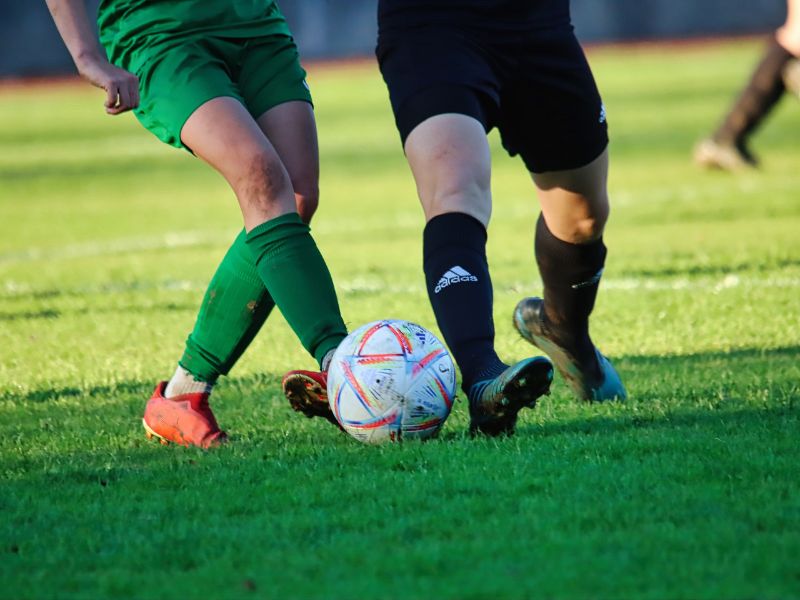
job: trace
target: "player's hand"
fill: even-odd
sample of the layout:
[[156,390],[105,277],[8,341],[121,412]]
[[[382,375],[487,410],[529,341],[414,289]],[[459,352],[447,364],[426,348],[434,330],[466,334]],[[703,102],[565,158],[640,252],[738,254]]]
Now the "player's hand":
[[139,105],[139,84],[138,77],[131,73],[115,66],[103,59],[90,61],[79,68],[80,74],[92,84],[106,91],[107,97],[104,104],[106,112],[111,115],[117,115],[135,108]]

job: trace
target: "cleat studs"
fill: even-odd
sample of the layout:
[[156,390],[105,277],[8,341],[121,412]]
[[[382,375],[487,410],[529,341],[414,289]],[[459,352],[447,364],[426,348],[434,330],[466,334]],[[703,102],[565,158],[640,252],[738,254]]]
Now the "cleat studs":
[[159,441],[161,445],[166,446],[168,445],[168,441],[164,439],[159,439]]
[[149,441],[150,440],[154,437],[153,436],[149,431],[147,432],[146,433],[146,437]]

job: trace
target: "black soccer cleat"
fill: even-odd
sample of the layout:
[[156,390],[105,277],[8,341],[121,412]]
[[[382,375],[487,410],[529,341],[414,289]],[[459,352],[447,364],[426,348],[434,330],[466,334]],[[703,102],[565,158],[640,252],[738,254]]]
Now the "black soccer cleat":
[[608,400],[625,400],[628,395],[618,374],[608,359],[595,348],[595,352],[600,374],[599,378],[588,369],[582,368],[578,360],[565,348],[555,341],[545,322],[543,299],[535,297],[522,299],[517,305],[513,314],[514,326],[522,337],[546,353],[553,361],[561,374],[579,398],[591,402],[600,402]]
[[468,392],[471,435],[482,434],[489,436],[513,435],[519,411],[525,407],[534,408],[539,397],[548,394],[553,377],[553,366],[546,357],[534,357],[525,359],[508,368],[495,378],[479,381],[472,385]]

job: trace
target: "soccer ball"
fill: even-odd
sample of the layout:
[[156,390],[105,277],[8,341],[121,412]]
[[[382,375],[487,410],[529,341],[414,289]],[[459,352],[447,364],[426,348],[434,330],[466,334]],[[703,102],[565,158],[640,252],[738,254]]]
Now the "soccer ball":
[[434,334],[419,325],[403,320],[382,320],[363,325],[344,339],[334,354],[329,368],[327,388],[329,403],[336,418],[345,431],[361,442],[375,444],[406,439],[429,439],[437,434],[450,413],[455,396],[456,376],[453,362],[448,352]]

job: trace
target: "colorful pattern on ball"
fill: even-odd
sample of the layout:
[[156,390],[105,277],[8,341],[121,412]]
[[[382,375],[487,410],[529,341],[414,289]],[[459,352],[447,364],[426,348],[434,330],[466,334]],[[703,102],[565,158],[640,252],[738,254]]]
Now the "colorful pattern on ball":
[[351,333],[338,347],[332,359],[328,374],[328,398],[336,419],[351,436],[365,443],[378,443],[408,439],[426,439],[437,435],[450,413],[455,396],[456,381],[455,368],[449,353],[435,335],[423,327],[405,320],[383,320],[364,325]]

